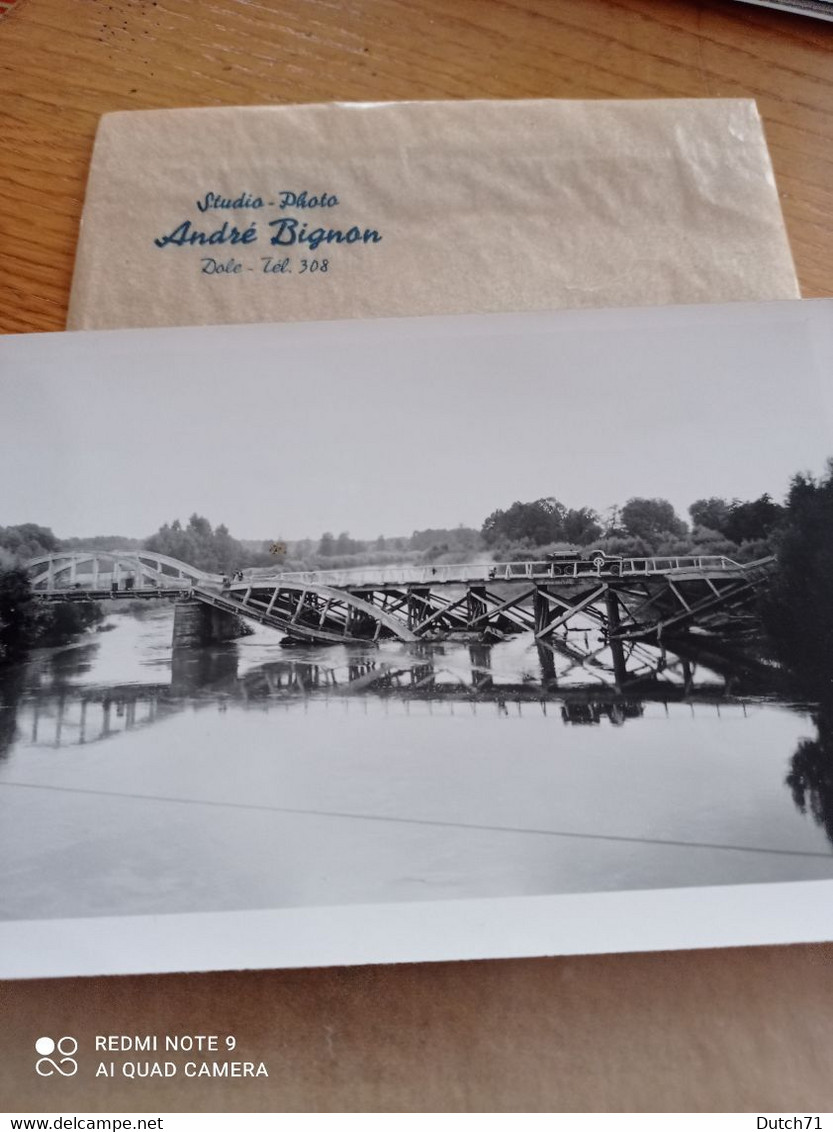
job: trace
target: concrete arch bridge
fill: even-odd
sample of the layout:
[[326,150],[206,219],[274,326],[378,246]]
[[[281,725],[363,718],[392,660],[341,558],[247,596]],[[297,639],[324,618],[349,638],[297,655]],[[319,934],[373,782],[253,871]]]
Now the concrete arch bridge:
[[517,633],[531,633],[539,644],[561,652],[607,646],[614,641],[656,641],[696,632],[718,634],[755,624],[755,601],[775,569],[772,556],[743,565],[724,556],[613,558],[599,555],[588,561],[488,563],[430,566],[370,567],[353,570],[277,573],[253,570],[234,578],[208,573],[166,556],[143,550],[116,551],[76,550],[38,557],[27,564],[33,594],[42,601],[176,600],[174,644],[199,644],[239,635],[239,619],[263,624],[301,642],[337,644],[395,639],[405,642],[453,638],[495,640]]

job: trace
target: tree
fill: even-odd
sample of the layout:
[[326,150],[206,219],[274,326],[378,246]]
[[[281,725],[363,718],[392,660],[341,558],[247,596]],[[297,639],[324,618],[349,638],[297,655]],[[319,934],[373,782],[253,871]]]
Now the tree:
[[73,537],[62,539],[59,546],[62,551],[89,550],[110,551],[114,550],[139,549],[143,546],[144,540],[121,535],[103,535],[88,537]]
[[211,537],[212,533],[211,525],[208,519],[193,512],[189,519],[188,528],[198,539],[207,539]]
[[480,545],[480,533],[475,529],[466,527],[461,524],[455,528],[431,528],[413,531],[410,541],[410,546],[412,550],[423,551],[444,544],[448,550],[472,551]]
[[602,534],[602,528],[600,524],[598,515],[591,508],[584,507],[577,509],[569,509],[564,516],[562,526],[564,539],[569,542],[580,545],[586,545],[599,539]]
[[809,810],[817,824],[824,829],[829,840],[833,845],[833,714],[829,703],[820,707],[813,717],[818,731],[816,739],[802,738],[791,760],[789,773],[786,779],[796,805],[803,815]]
[[45,528],[33,523],[27,523],[4,528],[0,527],[0,547],[8,551],[16,560],[25,561],[31,558],[53,553],[59,549],[60,541],[49,528]]
[[105,616],[103,609],[98,603],[87,603],[57,602],[40,608],[37,612],[37,624],[33,644],[56,646],[66,643],[87,629],[103,620]]
[[345,556],[362,552],[365,548],[365,544],[358,540],[351,539],[348,532],[345,531],[340,533],[335,542],[334,550],[334,554],[338,556]]
[[785,517],[785,509],[781,505],[774,503],[769,495],[765,493],[756,500],[748,502],[734,500],[729,506],[728,514],[724,525],[720,530],[735,543],[769,538]]
[[39,645],[55,646],[65,644],[78,634],[102,620],[105,616],[100,604],[88,602],[51,602],[47,604],[37,604],[33,597],[29,579],[25,570],[19,567],[0,568],[0,663],[23,658],[29,648]]
[[26,571],[20,568],[0,569],[0,662],[17,658],[24,653],[34,637],[36,624],[36,612]]
[[526,503],[516,501],[506,510],[497,510],[487,517],[480,532],[487,546],[493,546],[500,541],[516,541],[527,540],[537,546],[564,540],[563,525],[566,509],[559,501],[550,496]]
[[156,534],[145,540],[144,545],[146,549],[171,557],[202,570],[213,573],[230,573],[246,564],[247,554],[242,544],[231,536],[227,527],[221,523],[214,532],[207,518],[193,513],[184,529],[178,519],[163,525]]
[[805,474],[793,477],[776,545],[777,570],[763,605],[764,621],[782,662],[798,680],[806,696],[830,701],[833,696],[833,510],[833,460],[829,460],[825,477],[817,481]]
[[729,513],[729,505],[725,499],[714,497],[706,499],[700,499],[691,504],[688,510],[693,525],[705,528],[709,530],[725,534],[725,526]]
[[332,557],[335,553],[335,538],[331,532],[325,532],[322,536],[318,548],[318,554],[323,557]]
[[481,544],[481,539],[480,532],[472,528],[466,527],[462,523],[450,533],[450,544],[454,547],[468,552],[472,552],[480,548]]
[[224,524],[220,524],[216,529],[213,536],[214,549],[217,565],[217,571],[221,573],[231,573],[239,567],[242,558],[240,545],[231,537],[228,529]]
[[634,537],[641,538],[652,545],[669,536],[681,536],[687,532],[687,526],[676,514],[671,503],[665,499],[633,497],[622,507],[621,520],[628,534]]

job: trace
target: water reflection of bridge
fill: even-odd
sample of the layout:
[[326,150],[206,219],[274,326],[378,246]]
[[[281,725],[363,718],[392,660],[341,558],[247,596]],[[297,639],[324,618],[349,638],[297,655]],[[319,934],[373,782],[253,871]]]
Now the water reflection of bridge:
[[[734,703],[745,712],[745,699],[731,696],[725,679],[689,660],[657,650],[652,669],[644,656],[626,686],[581,680],[565,687],[548,680],[544,674],[509,678],[492,669],[491,647],[479,645],[468,648],[468,672],[450,662],[442,647],[423,646],[418,656],[383,660],[377,652],[363,654],[339,666],[294,658],[265,663],[238,676],[238,655],[235,646],[175,653],[170,683],[83,685],[45,679],[39,688],[20,689],[14,704],[3,705],[16,711],[16,726],[4,730],[6,748],[17,734],[29,745],[53,748],[91,743],[156,724],[186,709],[215,708],[223,711],[232,705],[263,711],[287,709],[302,701],[345,702],[368,696],[405,706],[412,702],[478,711],[519,714],[529,710],[551,715],[569,725],[620,725],[643,714],[645,703],[688,703],[692,713],[719,713],[723,704]],[[462,650],[452,649],[454,661]]]

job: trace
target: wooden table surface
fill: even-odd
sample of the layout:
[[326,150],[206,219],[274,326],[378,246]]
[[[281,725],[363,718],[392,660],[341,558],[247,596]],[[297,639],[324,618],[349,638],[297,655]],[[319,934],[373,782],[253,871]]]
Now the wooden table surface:
[[87,169],[98,115],[108,111],[145,108],[348,100],[499,98],[622,98],[755,96],[764,121],[803,293],[808,296],[831,295],[833,235],[833,25],[722,0],[367,0],[22,0],[0,24],[0,331],[38,331],[63,329]]
[[[1,985],[0,1106],[50,1111],[213,1110],[786,1110],[805,1113],[833,1109],[833,945],[813,947],[315,971],[21,983]],[[63,329],[89,156],[99,115],[110,110],[340,100],[753,96],[764,120],[802,290],[807,297],[833,295],[833,25],[720,0],[306,0],[22,0],[0,23],[0,329],[6,333]],[[39,1033],[229,1032],[271,1065],[269,1080],[190,1085],[59,1082],[47,1093],[33,1073],[29,1047]]]

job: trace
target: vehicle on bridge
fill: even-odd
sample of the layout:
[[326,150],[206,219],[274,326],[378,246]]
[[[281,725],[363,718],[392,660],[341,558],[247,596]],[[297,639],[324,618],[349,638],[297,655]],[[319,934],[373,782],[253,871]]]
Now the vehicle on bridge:
[[621,574],[624,560],[622,556],[608,554],[601,550],[586,550],[582,548],[571,548],[549,552],[541,561],[510,563],[500,567],[496,567],[490,571],[490,579],[520,577],[550,577],[600,575],[617,576]]
[[566,573],[571,574],[578,572],[585,573],[591,570],[596,572],[617,575],[621,573],[623,559],[622,555],[610,555],[599,549],[580,549],[557,550],[545,556],[547,564],[551,567],[550,572],[555,575]]

